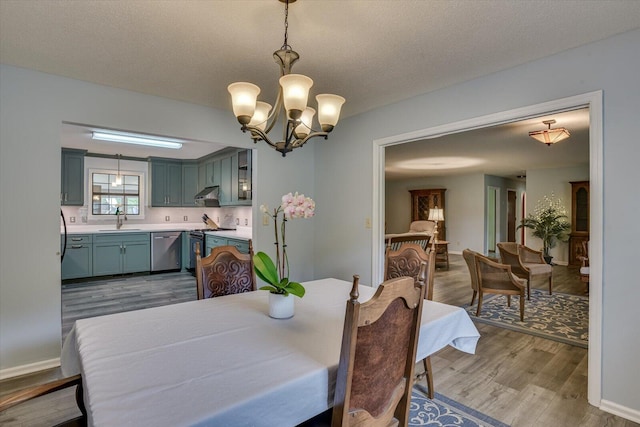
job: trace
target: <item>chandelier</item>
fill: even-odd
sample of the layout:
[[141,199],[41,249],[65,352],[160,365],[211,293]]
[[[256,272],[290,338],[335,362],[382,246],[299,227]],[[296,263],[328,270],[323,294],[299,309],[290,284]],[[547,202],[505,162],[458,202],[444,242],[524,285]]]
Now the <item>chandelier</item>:
[[543,121],[544,124],[548,125],[548,129],[541,130],[529,132],[529,136],[549,146],[555,143],[563,140],[569,137],[570,135],[569,131],[564,128],[559,128],[551,129],[552,124],[556,123],[556,121],[552,119]]
[[[249,130],[254,143],[262,140],[280,152],[283,157],[294,149],[303,146],[310,138],[322,136],[326,139],[338,121],[342,104],[346,101],[343,97],[331,94],[320,94],[316,96],[320,129],[312,129],[312,123],[316,110],[307,106],[309,91],[313,83],[312,78],[299,74],[291,74],[292,65],[300,58],[288,43],[288,6],[297,0],[278,0],[285,4],[284,39],[283,46],[272,55],[280,68],[279,91],[273,110],[270,104],[256,100],[261,88],[251,83],[239,82],[229,84],[228,90],[232,98],[233,111],[244,133]],[[273,142],[268,135],[281,115],[282,119],[283,140]]]

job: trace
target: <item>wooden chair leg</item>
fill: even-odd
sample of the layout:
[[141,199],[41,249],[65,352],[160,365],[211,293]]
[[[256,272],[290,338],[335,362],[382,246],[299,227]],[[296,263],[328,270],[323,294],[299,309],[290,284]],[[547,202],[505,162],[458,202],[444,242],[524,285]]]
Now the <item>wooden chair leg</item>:
[[520,297],[520,319],[523,323],[524,319],[524,312],[525,304],[524,297],[524,293],[523,291]]
[[508,307],[511,307],[511,295],[507,295],[507,301]]
[[527,280],[527,300],[530,300],[530,289],[531,277],[529,276]]
[[483,297],[483,293],[481,291],[478,295],[478,304],[476,313],[476,317],[479,317],[481,310]]
[[550,276],[549,279],[549,295],[552,295],[552,276]]
[[423,361],[425,372],[425,378],[427,383],[428,389],[428,397],[433,400],[434,396],[433,374],[432,372],[430,356],[425,357]]
[[474,290],[473,292],[472,299],[470,305],[471,306],[473,306],[477,293],[478,292]]

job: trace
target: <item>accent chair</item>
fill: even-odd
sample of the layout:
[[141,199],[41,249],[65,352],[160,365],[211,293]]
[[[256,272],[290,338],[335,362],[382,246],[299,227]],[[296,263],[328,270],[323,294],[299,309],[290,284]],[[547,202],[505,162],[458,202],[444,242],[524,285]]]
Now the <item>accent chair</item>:
[[552,295],[552,276],[553,270],[552,266],[546,263],[544,259],[541,251],[536,251],[523,245],[513,242],[502,242],[497,244],[501,259],[501,263],[510,265],[513,273],[517,276],[521,278],[527,279],[527,299],[530,299],[530,290],[532,281],[540,278],[548,280],[549,294]]

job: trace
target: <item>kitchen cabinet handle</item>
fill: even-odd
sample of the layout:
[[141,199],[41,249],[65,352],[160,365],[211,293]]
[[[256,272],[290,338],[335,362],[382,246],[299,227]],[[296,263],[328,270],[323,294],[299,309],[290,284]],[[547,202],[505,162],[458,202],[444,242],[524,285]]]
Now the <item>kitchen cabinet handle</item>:
[[74,249],[79,249],[83,247],[82,245],[72,245],[71,248]]
[[65,202],[68,201],[68,193],[64,193],[64,200]]
[[72,241],[82,241],[82,238],[71,238]]
[[124,253],[126,253],[126,245],[123,245]]

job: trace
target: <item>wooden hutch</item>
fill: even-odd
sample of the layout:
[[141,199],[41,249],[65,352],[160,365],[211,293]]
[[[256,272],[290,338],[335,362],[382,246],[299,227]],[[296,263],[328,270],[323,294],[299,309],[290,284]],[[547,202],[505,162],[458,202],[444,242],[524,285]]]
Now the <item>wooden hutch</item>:
[[578,257],[582,255],[582,242],[589,241],[589,210],[590,204],[589,181],[570,182],[572,187],[571,214],[571,232],[569,242],[569,265],[580,265],[581,261]]
[[[445,218],[446,218],[447,212],[445,206],[445,193],[446,189],[422,189],[418,190],[410,190],[412,203],[411,202],[412,221],[423,220],[428,220],[429,209],[437,207],[443,209]],[[446,240],[446,221],[439,221],[438,226],[438,240]]]

